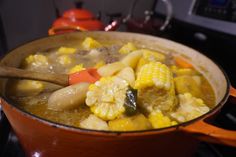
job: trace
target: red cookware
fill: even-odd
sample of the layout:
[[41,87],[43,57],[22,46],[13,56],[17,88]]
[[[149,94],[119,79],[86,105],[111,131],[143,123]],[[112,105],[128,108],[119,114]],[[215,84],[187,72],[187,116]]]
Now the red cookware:
[[215,92],[216,98],[215,107],[205,114],[195,119],[178,125],[165,128],[142,131],[120,132],[99,131],[77,128],[52,122],[38,117],[20,109],[17,104],[12,101],[5,95],[7,79],[0,79],[1,105],[27,156],[55,157],[91,157],[95,156],[110,157],[119,157],[123,156],[132,157],[144,157],[142,156],[154,157],[158,156],[163,157],[179,156],[184,157],[189,157],[193,155],[197,147],[199,140],[232,146],[236,147],[236,132],[231,130],[220,128],[211,124],[210,120],[214,118],[227,101],[229,96],[235,100],[236,96],[236,90],[232,87],[226,74],[220,67],[207,57],[197,51],[183,45],[164,39],[152,36],[138,34],[117,32],[78,32],[76,33],[68,33],[61,35],[57,35],[44,38],[28,43],[17,48],[8,53],[1,61],[2,66],[18,67],[24,58],[30,54],[52,48],[59,47],[63,45],[69,45],[77,44],[83,41],[85,37],[91,37],[99,41],[113,41],[118,43],[131,41],[135,44],[140,45],[163,52],[168,52],[177,53],[186,56],[197,69],[201,71],[204,76],[209,80]]

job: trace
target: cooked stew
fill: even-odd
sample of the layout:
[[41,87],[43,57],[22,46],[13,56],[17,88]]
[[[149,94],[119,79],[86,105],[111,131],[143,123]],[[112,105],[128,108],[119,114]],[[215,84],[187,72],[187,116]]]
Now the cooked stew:
[[[208,112],[215,104],[215,97],[214,92],[210,84],[204,76],[198,71],[194,67],[185,57],[174,53],[162,53],[130,42],[121,44],[110,44],[99,42],[92,38],[88,37],[82,42],[74,47],[67,47],[63,46],[59,48],[33,54],[25,58],[21,65],[21,68],[33,71],[52,73],[74,74],[77,73],[80,81],[72,85],[65,87],[46,82],[30,80],[9,80],[7,85],[8,87],[7,95],[24,110],[42,118],[55,122],[81,128],[100,130],[123,131],[143,130],[168,127],[194,119]],[[93,77],[91,73],[96,73],[97,77]]]

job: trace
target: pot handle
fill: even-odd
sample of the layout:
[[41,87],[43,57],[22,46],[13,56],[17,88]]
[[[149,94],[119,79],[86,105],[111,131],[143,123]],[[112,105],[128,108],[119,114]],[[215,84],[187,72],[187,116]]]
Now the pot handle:
[[235,88],[231,86],[230,89],[230,101],[235,104],[236,104],[236,89]]
[[[203,141],[215,143],[219,144],[223,144],[231,146],[236,147],[236,131],[228,130],[214,126],[204,121],[204,119],[201,120],[196,122],[190,125],[182,127],[180,127],[180,130],[185,131],[183,132],[189,133],[193,135],[199,139]],[[230,94],[232,102],[236,104],[236,90],[235,88],[231,86],[230,89]]]
[[188,133],[194,136],[198,139],[204,141],[218,144],[222,144],[230,146],[236,147],[236,131],[228,130],[214,126],[208,123],[203,120],[200,120],[190,125],[181,127],[180,128],[183,132]]
[[59,27],[53,27],[48,30],[48,34],[51,35],[59,34],[67,32],[82,31],[87,31],[87,30],[81,27],[77,26],[63,26]]

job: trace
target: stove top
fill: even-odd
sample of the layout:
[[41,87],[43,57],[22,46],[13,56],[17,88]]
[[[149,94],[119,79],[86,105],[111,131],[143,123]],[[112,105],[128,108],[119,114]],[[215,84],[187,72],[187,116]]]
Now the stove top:
[[[23,151],[19,142],[16,136],[12,130],[4,114],[1,111],[0,118],[0,157],[25,157],[24,151]],[[228,146],[218,145],[201,142],[199,145],[198,149],[194,156],[195,157],[232,157],[236,156],[236,149]],[[234,104],[228,103],[226,103],[219,115],[217,117],[212,123],[217,126],[227,129],[236,130],[236,109]]]

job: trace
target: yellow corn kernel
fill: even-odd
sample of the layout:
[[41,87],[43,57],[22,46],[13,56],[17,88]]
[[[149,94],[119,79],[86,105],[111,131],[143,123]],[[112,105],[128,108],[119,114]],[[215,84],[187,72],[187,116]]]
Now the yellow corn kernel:
[[124,45],[120,48],[119,53],[124,54],[130,53],[131,52],[138,49],[136,47],[133,43],[129,42],[128,43]]
[[158,62],[156,61],[160,62],[164,62],[166,58],[165,55],[158,52],[146,49],[141,49],[143,52],[143,58],[151,62]]
[[142,66],[150,62],[146,59],[145,60],[142,56],[142,58],[140,58],[137,65],[135,70],[136,74],[137,75],[140,70]]
[[58,57],[58,62],[62,65],[68,65],[72,63],[72,62],[71,58],[67,55],[62,55]]
[[117,131],[126,131],[141,130],[145,130],[150,129],[152,128],[150,123],[146,117],[142,114],[140,114],[130,117],[126,117],[117,119],[110,121],[109,121],[108,125],[110,130]]
[[43,65],[48,65],[48,61],[47,57],[41,54],[37,54],[33,55],[29,55],[25,60],[26,64],[29,65],[30,64],[38,66]]
[[77,65],[76,65],[69,70],[69,74],[70,74],[84,70],[86,69],[83,67],[83,64],[79,64]]
[[86,37],[84,41],[82,43],[82,47],[87,50],[88,50],[101,47],[102,45],[97,41],[90,37]]
[[103,77],[98,81],[94,84],[90,85],[89,90],[87,93],[86,101],[86,105],[89,106],[91,111],[98,117],[104,120],[112,120],[119,116],[125,112],[124,103],[126,95],[126,92],[128,88],[128,82],[118,77]]
[[74,54],[76,50],[75,48],[65,47],[60,47],[57,52],[57,54]]
[[175,111],[170,114],[172,117],[173,118],[180,122],[183,122],[191,120],[200,116],[204,114],[210,110],[210,108],[205,104],[203,100],[195,97],[193,97],[193,95],[189,93],[185,93],[183,94],[179,94],[178,96],[179,102],[179,106]]
[[168,117],[163,115],[161,111],[154,111],[156,112],[152,112],[149,116],[148,118],[151,123],[153,128],[162,128],[172,126],[177,124],[177,122],[175,121],[170,121],[172,120]]
[[140,71],[137,76],[137,78],[135,82],[135,89],[140,89],[154,86],[158,88],[158,89],[162,89],[169,90],[171,86],[171,83],[173,79],[172,74],[170,70],[166,65],[159,62],[151,62],[141,67]]
[[94,68],[98,68],[97,69],[105,65],[105,62],[104,61],[100,61],[97,63],[96,64],[94,67]]

